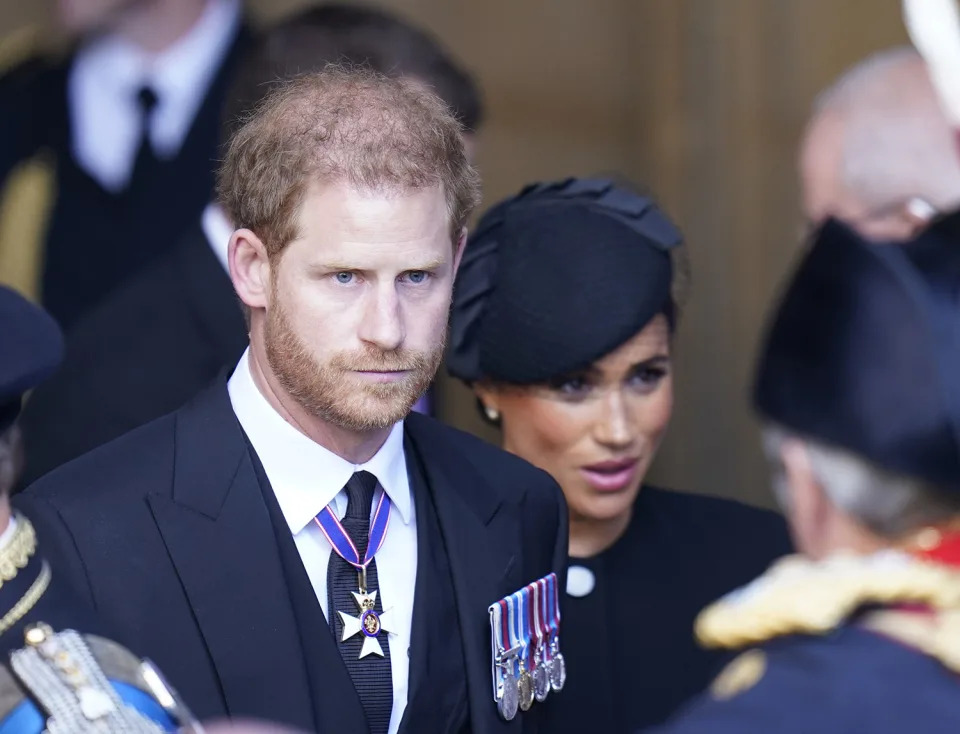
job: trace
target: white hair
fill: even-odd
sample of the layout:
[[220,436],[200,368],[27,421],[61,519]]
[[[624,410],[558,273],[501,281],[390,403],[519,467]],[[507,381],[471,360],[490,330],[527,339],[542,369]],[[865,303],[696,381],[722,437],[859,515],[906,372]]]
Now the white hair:
[[877,53],[848,70],[815,100],[814,110],[819,118],[823,113],[835,113],[842,120],[843,136],[841,147],[842,180],[847,189],[870,210],[894,205],[917,196],[943,212],[960,206],[960,154],[949,123],[941,107],[923,59],[912,47],[900,47]]
[[0,433],[0,496],[8,494],[14,485],[18,477],[21,460],[20,449],[20,432],[16,425]]
[[814,478],[832,504],[856,521],[881,537],[891,539],[928,525],[940,523],[960,515],[960,493],[950,492],[924,481],[882,469],[848,451],[797,435],[779,426],[767,425],[763,431],[764,448],[774,471],[774,487],[778,500],[785,511],[789,509],[789,495],[781,454],[782,445],[787,441],[795,440],[803,444],[809,457]]

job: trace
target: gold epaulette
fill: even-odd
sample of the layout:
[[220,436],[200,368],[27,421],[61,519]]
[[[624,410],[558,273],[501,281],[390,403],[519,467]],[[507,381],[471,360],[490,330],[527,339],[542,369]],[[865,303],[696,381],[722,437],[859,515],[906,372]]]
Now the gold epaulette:
[[769,572],[751,584],[725,597],[703,611],[695,622],[696,635],[703,646],[719,648],[739,648],[764,642],[777,637],[794,634],[824,634],[840,626],[858,609],[869,604],[887,605],[901,603],[922,604],[936,611],[960,611],[960,572],[926,562],[897,551],[884,551],[870,556],[840,555],[818,562],[792,555],[776,563]]

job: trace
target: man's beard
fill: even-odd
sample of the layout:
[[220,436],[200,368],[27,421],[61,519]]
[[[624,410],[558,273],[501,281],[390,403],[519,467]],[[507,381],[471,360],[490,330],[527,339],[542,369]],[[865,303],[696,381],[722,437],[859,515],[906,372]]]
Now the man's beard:
[[[382,351],[371,346],[362,351],[336,354],[324,363],[318,362],[292,328],[279,302],[275,300],[268,316],[264,334],[267,359],[277,380],[287,393],[310,415],[347,430],[361,432],[389,427],[406,416],[416,402],[428,389],[442,360],[445,344],[445,331],[432,352],[412,352],[405,350]],[[387,382],[371,382],[350,374],[359,371],[407,371],[403,379]]]

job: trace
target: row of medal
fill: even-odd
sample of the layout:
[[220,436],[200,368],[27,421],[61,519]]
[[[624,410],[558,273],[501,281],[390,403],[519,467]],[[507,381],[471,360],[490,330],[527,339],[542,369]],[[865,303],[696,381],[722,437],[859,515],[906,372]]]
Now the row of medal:
[[528,711],[535,701],[544,702],[551,690],[561,691],[566,679],[566,667],[559,645],[560,610],[559,606],[556,574],[551,574],[500,600],[489,607],[493,648],[493,681],[494,697],[501,715],[507,722],[515,717],[518,709]]

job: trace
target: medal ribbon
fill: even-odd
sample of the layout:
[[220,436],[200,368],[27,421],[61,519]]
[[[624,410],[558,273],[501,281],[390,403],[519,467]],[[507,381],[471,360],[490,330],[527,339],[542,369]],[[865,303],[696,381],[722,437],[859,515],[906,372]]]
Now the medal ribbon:
[[519,640],[520,634],[519,629],[517,603],[516,594],[513,594],[506,598],[508,608],[509,618],[510,646],[512,649],[520,646]]
[[386,492],[381,490],[381,495],[372,519],[369,532],[369,538],[365,555],[362,561],[354,543],[333,511],[331,505],[327,506],[313,519],[336,553],[347,562],[361,572],[365,571],[383,544],[387,531],[391,504]]
[[548,588],[546,579],[541,579],[536,582],[538,593],[538,631],[540,642],[544,643],[544,659],[549,659],[549,646],[545,644],[548,640],[549,634],[549,629],[547,613],[548,605]]
[[498,620],[501,626],[500,632],[502,639],[501,649],[505,651],[511,649],[513,646],[510,633],[509,622],[510,617],[507,599],[501,599],[497,604],[499,611]]
[[[532,631],[532,638],[534,650],[538,648],[542,638],[540,626],[539,601],[539,584],[535,582],[526,586],[526,590],[532,603],[528,604],[529,612],[529,624]],[[531,659],[535,662],[535,658]]]
[[[529,657],[529,651],[530,627],[528,619],[529,605],[529,599],[526,588],[515,593],[514,595],[517,612],[516,616],[517,622],[518,642],[522,647],[521,658],[526,664]],[[529,665],[525,666],[529,669]]]
[[551,637],[555,637],[559,630],[560,616],[559,603],[558,603],[556,583],[556,574],[552,573],[547,576],[548,594],[548,618]]

